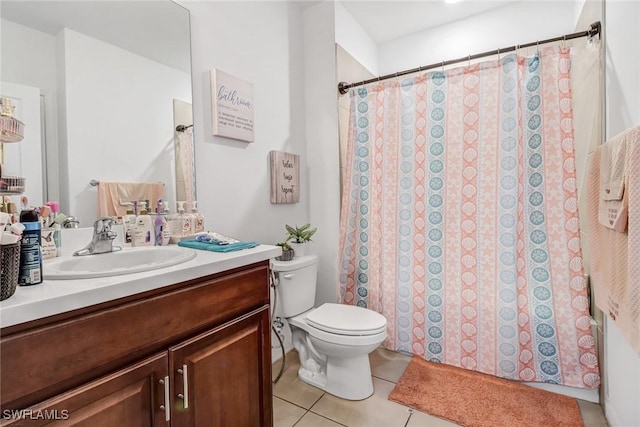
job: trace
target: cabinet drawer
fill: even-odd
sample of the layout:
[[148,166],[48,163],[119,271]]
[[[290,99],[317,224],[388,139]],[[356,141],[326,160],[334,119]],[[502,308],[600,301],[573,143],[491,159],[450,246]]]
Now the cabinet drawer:
[[0,393],[3,409],[21,409],[106,374],[160,350],[185,338],[259,307],[269,303],[268,262],[239,272],[215,278],[205,278],[201,281],[187,283],[182,287],[173,287],[165,293],[133,301],[45,326],[2,337],[0,341],[0,361],[2,370]]
[[58,427],[111,426],[168,426],[164,409],[159,406],[164,404],[164,384],[159,381],[168,377],[168,357],[165,351],[147,359],[33,406],[25,410],[3,410],[1,426],[24,427],[54,426]]

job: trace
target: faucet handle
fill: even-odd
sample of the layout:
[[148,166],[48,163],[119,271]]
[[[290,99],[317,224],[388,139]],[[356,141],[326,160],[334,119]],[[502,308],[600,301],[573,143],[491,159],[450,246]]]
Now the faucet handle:
[[104,217],[100,218],[94,222],[94,233],[97,234],[103,233],[107,233],[111,231],[111,226],[113,223],[113,219],[109,217]]

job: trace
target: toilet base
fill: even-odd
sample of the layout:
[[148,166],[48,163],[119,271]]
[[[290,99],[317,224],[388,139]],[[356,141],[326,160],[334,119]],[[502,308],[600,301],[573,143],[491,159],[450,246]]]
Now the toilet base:
[[362,400],[371,396],[374,392],[368,354],[363,356],[346,358],[328,357],[326,368],[326,373],[323,368],[318,370],[312,369],[308,369],[302,366],[298,369],[298,376],[300,380],[312,386],[316,387],[340,398],[348,400]]

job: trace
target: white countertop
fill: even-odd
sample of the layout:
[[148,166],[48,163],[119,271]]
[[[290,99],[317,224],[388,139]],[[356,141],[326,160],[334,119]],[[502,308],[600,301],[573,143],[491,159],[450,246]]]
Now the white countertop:
[[145,272],[100,278],[65,280],[44,280],[41,284],[30,286],[18,286],[14,295],[6,300],[0,302],[0,327],[6,327],[85,307],[148,291],[181,282],[233,269],[272,258],[281,254],[281,248],[269,245],[261,245],[254,248],[226,253],[219,253],[192,249],[198,254],[192,260],[173,266]]

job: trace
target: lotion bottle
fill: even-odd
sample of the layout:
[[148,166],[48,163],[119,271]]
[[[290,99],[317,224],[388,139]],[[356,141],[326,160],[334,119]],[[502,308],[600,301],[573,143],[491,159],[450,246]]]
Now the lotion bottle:
[[192,203],[192,207],[191,211],[193,216],[193,225],[194,233],[200,233],[205,231],[204,218],[202,214],[198,212],[197,207],[197,201],[194,200]]
[[182,201],[177,202],[178,208],[178,213],[180,228],[180,236],[184,237],[189,235],[193,233],[192,216],[185,212],[185,203],[186,202]]
[[[181,232],[182,234],[182,228],[180,216],[178,208],[176,209],[176,213],[172,214],[168,214],[168,218],[170,234],[170,243],[178,243],[182,237]],[[176,203],[177,207],[179,206],[177,201]]]
[[134,204],[131,202],[125,203],[126,207],[127,205],[126,214],[124,218],[124,222],[125,236],[123,246],[126,247],[130,247],[134,246],[134,235],[136,223],[136,216],[134,213]]
[[164,202],[161,214],[162,224],[162,234],[161,232],[162,240],[162,245],[165,246],[170,243],[171,231],[169,223],[169,210],[166,202]]
[[146,209],[146,202],[139,202],[140,208],[140,214],[137,216],[136,221],[134,235],[134,244],[136,247],[145,246],[154,246],[154,229],[151,218]]
[[156,208],[156,212],[153,216],[153,220],[152,220],[154,228],[154,240],[155,246],[163,246],[163,231],[162,208],[162,200],[158,199]]

